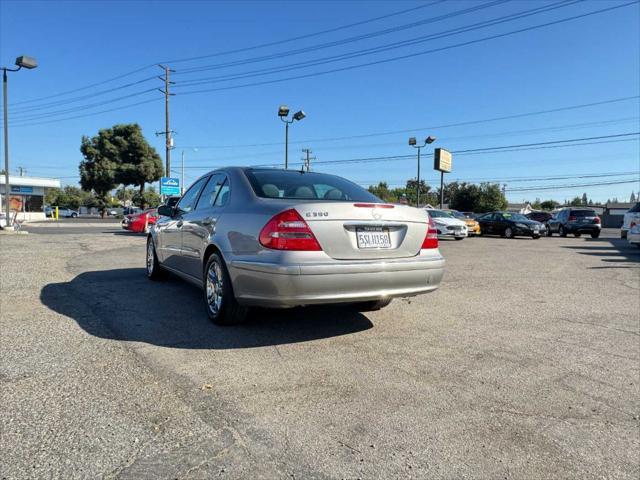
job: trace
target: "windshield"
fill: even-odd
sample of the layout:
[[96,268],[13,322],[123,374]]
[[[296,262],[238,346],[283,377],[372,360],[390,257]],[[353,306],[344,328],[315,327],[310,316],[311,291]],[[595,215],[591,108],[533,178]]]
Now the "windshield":
[[383,203],[380,199],[361,187],[340,177],[326,174],[310,172],[303,172],[292,170],[287,171],[271,169],[246,169],[245,172],[256,195],[265,198],[296,199],[328,201],[349,201]]
[[579,217],[593,217],[597,216],[594,210],[573,210],[570,212],[570,216]]
[[429,214],[432,218],[455,218],[449,213],[444,211],[438,210],[427,210]]
[[522,222],[522,221],[527,222],[531,220],[521,214],[515,213],[502,213],[503,217],[508,220]]
[[454,217],[460,219],[466,219],[465,215],[458,211],[449,211],[445,213],[448,213]]

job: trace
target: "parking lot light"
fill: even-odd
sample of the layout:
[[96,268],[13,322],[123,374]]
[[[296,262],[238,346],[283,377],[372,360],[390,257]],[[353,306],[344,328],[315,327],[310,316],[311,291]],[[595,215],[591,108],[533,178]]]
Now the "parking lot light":
[[417,142],[416,137],[410,137],[408,141],[409,145],[417,149],[417,183],[416,190],[417,196],[416,203],[416,207],[419,208],[420,204],[420,158],[421,148],[436,141],[436,138],[432,136],[428,136],[424,141],[423,145],[419,145]]
[[278,115],[285,124],[285,169],[288,169],[288,135],[289,125],[295,121],[299,121],[305,118],[306,116],[305,112],[302,110],[297,111],[289,121],[288,117],[290,110],[287,105],[280,105],[278,112]]
[[7,72],[15,72],[23,68],[28,69],[33,69],[37,67],[37,62],[35,58],[24,55],[16,58],[15,64],[18,68],[12,68],[2,67],[3,73],[3,103],[4,125],[4,146],[5,168],[5,193],[4,197],[6,216],[6,227],[9,228],[11,224],[10,207],[9,194],[10,194],[9,169],[9,150],[8,143],[9,139],[8,132],[8,108],[7,77]]

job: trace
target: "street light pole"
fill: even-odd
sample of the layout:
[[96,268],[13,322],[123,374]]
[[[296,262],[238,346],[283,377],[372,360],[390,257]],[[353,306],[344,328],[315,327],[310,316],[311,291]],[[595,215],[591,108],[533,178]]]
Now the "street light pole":
[[291,124],[295,121],[300,121],[306,117],[305,111],[300,110],[294,114],[290,120],[287,118],[289,114],[289,107],[285,105],[280,105],[278,112],[278,115],[285,124],[285,169],[288,169],[288,148],[289,126]]
[[11,224],[10,215],[10,192],[9,169],[9,146],[8,123],[8,105],[7,72],[15,72],[20,70],[21,68],[32,69],[37,67],[37,62],[34,58],[26,56],[21,56],[16,59],[15,64],[18,67],[13,69],[5,67],[2,67],[3,73],[3,110],[4,120],[3,118],[4,136],[5,192],[6,227],[8,228]]
[[407,143],[417,149],[417,181],[416,192],[417,196],[416,203],[416,208],[419,208],[420,204],[420,175],[421,149],[425,146],[434,142],[437,138],[430,136],[428,136],[422,145],[418,145],[415,137],[411,137]]
[[286,121],[285,119],[285,125],[286,123],[285,130],[285,169],[288,169],[288,140],[289,124],[293,121]]
[[10,190],[9,175],[9,158],[8,135],[8,110],[7,103],[8,99],[7,88],[7,68],[3,68],[3,104],[4,126],[4,154],[5,176],[5,193],[4,197],[6,217],[6,222],[5,224],[8,228],[10,224],[10,207],[9,194]]
[[181,188],[180,192],[182,196],[184,192],[184,158],[185,154],[184,150],[182,150],[181,155]]

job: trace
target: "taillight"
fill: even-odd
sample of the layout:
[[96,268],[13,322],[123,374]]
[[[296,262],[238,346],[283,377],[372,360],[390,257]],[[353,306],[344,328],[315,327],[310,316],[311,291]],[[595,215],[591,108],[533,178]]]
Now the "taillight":
[[423,242],[421,249],[429,249],[438,248],[438,243],[437,230],[433,219],[429,216],[429,221],[427,233]]
[[569,216],[568,219],[569,222],[574,221],[578,218],[574,216]]
[[295,209],[291,209],[282,212],[271,218],[261,231],[259,237],[260,243],[267,248],[281,250],[318,251],[322,250],[319,244],[308,225]]
[[600,217],[598,217],[596,216],[594,220],[596,222],[594,223],[600,224],[601,222],[601,221]]

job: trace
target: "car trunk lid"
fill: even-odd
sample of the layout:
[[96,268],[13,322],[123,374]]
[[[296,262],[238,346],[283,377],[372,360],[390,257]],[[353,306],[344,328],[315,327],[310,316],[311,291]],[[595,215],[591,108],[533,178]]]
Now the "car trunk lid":
[[298,204],[294,207],[307,223],[326,254],[333,258],[342,260],[399,258],[415,256],[419,253],[427,231],[428,216],[425,211],[406,206],[374,203],[341,202],[315,202]]

